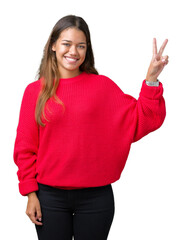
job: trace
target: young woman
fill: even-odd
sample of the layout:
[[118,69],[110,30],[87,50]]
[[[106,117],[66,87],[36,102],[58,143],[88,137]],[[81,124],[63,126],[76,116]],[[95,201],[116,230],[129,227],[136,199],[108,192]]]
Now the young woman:
[[113,190],[111,184],[118,180],[125,165],[129,152],[131,144],[137,141],[149,133],[159,128],[164,121],[166,112],[162,84],[157,78],[168,61],[168,56],[162,56],[163,52],[168,40],[166,39],[158,53],[155,37],[153,41],[153,55],[146,78],[142,83],[141,91],[138,100],[123,92],[114,81],[103,75],[99,75],[94,66],[94,59],[89,29],[83,18],[72,15],[68,15],[59,20],[54,27],[45,46],[43,57],[40,65],[38,79],[27,86],[24,92],[20,112],[14,149],[14,160],[18,168],[19,190],[22,196],[28,196],[28,201],[26,213],[35,225],[39,240],[62,239],[71,240],[73,235],[75,240],[103,240],[107,239],[114,215],[115,210]]

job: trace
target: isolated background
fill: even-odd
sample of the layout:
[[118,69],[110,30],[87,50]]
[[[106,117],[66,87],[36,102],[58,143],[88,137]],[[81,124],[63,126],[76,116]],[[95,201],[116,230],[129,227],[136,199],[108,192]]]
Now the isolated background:
[[37,239],[34,226],[25,213],[27,198],[20,195],[18,189],[17,168],[13,161],[13,151],[21,101],[25,87],[31,82],[36,81],[35,77],[42,55],[44,46],[53,27],[60,18],[69,14],[73,14],[83,17],[89,25],[95,58],[95,65],[100,74],[110,77],[126,93],[138,98],[142,82],[145,78],[152,55],[152,44],[153,36],[157,39],[158,49],[166,38],[170,39],[163,54],[169,56],[169,62],[159,78],[163,84],[167,110],[167,115],[164,123],[161,128],[145,137],[132,145],[127,163],[119,181],[112,184],[114,190],[116,211],[109,235],[108,240],[122,239],[127,240],[139,239],[144,240],[172,240],[170,239],[181,240],[182,236],[181,228],[182,224],[182,197],[181,193],[182,177],[182,157],[181,148],[182,120],[181,95],[182,81],[181,67],[182,41],[181,26],[182,18],[180,1],[175,0],[171,1],[156,0],[150,1],[138,0],[118,1],[114,0],[110,1],[63,0],[37,1],[7,0],[0,4],[0,26],[1,36],[0,41],[1,81],[0,107],[1,111],[0,138],[1,153],[0,166],[1,172],[0,176],[1,192],[0,202],[1,222],[0,239],[11,239],[28,240]]

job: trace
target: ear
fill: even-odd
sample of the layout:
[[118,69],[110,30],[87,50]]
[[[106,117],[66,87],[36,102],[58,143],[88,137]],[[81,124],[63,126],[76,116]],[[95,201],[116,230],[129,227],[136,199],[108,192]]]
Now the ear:
[[55,42],[52,46],[52,51],[56,51],[55,46]]

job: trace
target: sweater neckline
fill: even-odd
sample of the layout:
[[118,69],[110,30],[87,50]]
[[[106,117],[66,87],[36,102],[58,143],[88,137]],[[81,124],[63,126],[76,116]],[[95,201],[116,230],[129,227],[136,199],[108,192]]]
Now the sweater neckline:
[[66,84],[75,82],[79,81],[85,77],[87,73],[85,72],[81,72],[80,74],[74,77],[68,78],[62,78],[58,79],[60,80],[60,83]]

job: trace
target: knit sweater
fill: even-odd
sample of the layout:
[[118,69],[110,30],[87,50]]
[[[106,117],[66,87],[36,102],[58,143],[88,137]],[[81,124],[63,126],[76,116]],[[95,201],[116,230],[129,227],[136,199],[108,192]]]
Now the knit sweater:
[[102,186],[113,183],[119,179],[125,165],[132,144],[161,126],[165,118],[166,113],[165,102],[163,96],[163,87],[161,81],[158,86],[152,87],[147,85],[144,79],[138,100],[133,97],[124,93],[114,81],[103,75],[90,74],[83,72],[79,75],[72,78],[63,78],[59,79],[59,84],[55,94],[61,99],[65,106],[65,112],[62,106],[51,98],[46,103],[45,113],[49,121],[43,120],[44,126],[38,126],[35,120],[35,107],[42,84],[41,79],[35,81],[28,84],[24,92],[21,104],[14,148],[13,158],[15,163],[18,167],[19,190],[21,195],[26,196],[28,193],[39,190],[37,182],[58,188],[65,189],[75,189]]

